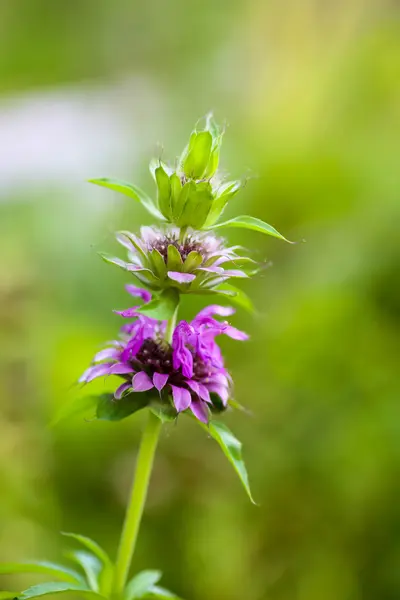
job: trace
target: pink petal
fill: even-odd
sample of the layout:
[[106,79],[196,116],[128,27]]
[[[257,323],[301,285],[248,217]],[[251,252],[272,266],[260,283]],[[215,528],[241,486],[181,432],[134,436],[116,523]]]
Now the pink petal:
[[137,392],[141,392],[146,391],[154,387],[153,383],[149,376],[144,372],[140,372],[135,374],[132,380],[132,385],[133,391]]
[[114,394],[115,399],[121,399],[121,398],[123,394],[127,389],[131,388],[131,382],[126,382],[124,383],[118,387]]
[[249,339],[249,335],[236,328],[229,325],[225,326],[223,329],[221,333],[222,333],[233,339],[241,341],[245,341]]
[[199,395],[199,384],[196,382],[192,380],[189,380],[186,382],[189,387],[195,392],[195,394]]
[[213,304],[215,305],[210,305],[199,312],[196,318],[201,317],[206,317],[214,315],[223,316],[225,317],[233,314],[236,312],[234,308],[227,306],[222,306]]
[[109,368],[109,374],[129,374],[134,372],[133,368],[128,364],[124,363],[116,363]]
[[127,284],[125,287],[126,291],[131,295],[135,297],[139,297],[146,303],[150,301],[151,299],[151,293],[145,289],[139,288],[131,284]]
[[136,306],[120,311],[114,310],[113,312],[123,317],[127,318],[131,318],[137,316],[138,316],[137,311],[139,307],[140,306]]
[[227,403],[229,398],[229,392],[227,388],[222,385],[215,383],[211,383],[207,385],[209,391],[217,394],[221,399],[224,405],[225,407]]
[[169,376],[168,374],[161,374],[156,372],[153,376],[153,380],[154,386],[159,392],[165,386],[168,380]]
[[179,283],[189,283],[193,281],[196,277],[196,275],[187,273],[184,273],[172,271],[168,271],[168,277],[173,280]]
[[208,423],[208,412],[206,404],[203,401],[199,400],[193,400],[190,406],[190,408],[197,419],[206,424]]
[[113,363],[104,363],[95,366],[89,367],[81,376],[78,381],[81,383],[87,383],[98,377],[109,374],[110,369],[113,365]]
[[224,270],[222,274],[221,272],[221,276],[226,277],[249,278],[248,277],[248,275],[244,272],[240,270],[236,270],[232,269],[233,270]]
[[200,398],[209,403],[212,403],[209,392],[205,385],[201,384],[199,384],[199,394]]
[[174,403],[176,410],[179,412],[186,410],[191,404],[192,400],[190,392],[186,389],[171,385]]
[[116,348],[107,348],[98,352],[93,359],[93,362],[98,362],[102,361],[106,359],[116,359],[119,355],[120,351]]

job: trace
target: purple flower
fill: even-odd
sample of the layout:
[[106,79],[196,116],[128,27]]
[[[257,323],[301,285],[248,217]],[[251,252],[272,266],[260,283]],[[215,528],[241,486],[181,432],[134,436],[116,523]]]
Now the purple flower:
[[[234,308],[212,305],[204,309],[190,322],[182,321],[175,327],[171,345],[165,340],[165,322],[161,322],[138,313],[136,307],[118,312],[121,316],[135,320],[122,326],[119,340],[111,342],[107,348],[98,352],[94,358],[92,366],[81,375],[80,382],[86,383],[98,377],[117,374],[123,380],[115,392],[114,397],[119,400],[129,393],[155,391],[162,403],[168,403],[174,406],[177,413],[190,409],[197,419],[208,423],[209,409],[219,404],[226,407],[232,392],[232,380],[224,365],[222,354],[215,338],[223,334],[237,340],[247,340],[248,336],[225,321],[221,321],[214,317],[227,317],[235,313]],[[127,285],[128,292],[134,296],[140,297],[146,302],[150,300],[150,293]]]
[[[246,267],[255,263],[249,257],[238,254],[239,246],[226,247],[223,239],[216,236],[210,232],[200,232],[191,230],[181,233],[179,228],[172,226],[165,226],[161,228],[149,227],[141,227],[140,236],[128,231],[122,231],[117,234],[117,239],[128,251],[128,261],[117,258],[103,257],[108,261],[134,274],[140,282],[155,290],[162,290],[169,287],[177,288],[182,293],[197,293],[202,290],[215,288],[233,278],[247,278],[252,272],[246,271]],[[221,292],[228,294],[225,289]]]

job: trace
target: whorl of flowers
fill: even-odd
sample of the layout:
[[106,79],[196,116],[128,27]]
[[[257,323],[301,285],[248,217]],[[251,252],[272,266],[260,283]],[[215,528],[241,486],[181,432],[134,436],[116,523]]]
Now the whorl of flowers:
[[[237,340],[246,340],[248,336],[225,321],[221,322],[213,317],[216,315],[224,317],[229,316],[235,312],[231,307],[212,305],[200,311],[191,322],[182,321],[174,328],[171,343],[165,338],[167,322],[150,318],[137,312],[138,306],[116,312],[123,317],[135,320],[122,326],[120,339],[109,343],[108,347],[97,353],[93,360],[93,365],[87,369],[79,381],[86,383],[98,377],[116,375],[123,380],[114,393],[115,401],[122,400],[131,393],[156,391],[156,394],[146,394],[147,404],[156,404],[158,400],[163,406],[174,408],[177,414],[189,408],[200,421],[208,422],[209,409],[226,407],[232,392],[232,381],[224,365],[223,357],[215,339],[219,335],[223,334]],[[146,291],[127,285],[127,292],[142,298],[145,302],[149,302],[152,296]],[[139,405],[146,404],[146,400],[141,400]]]

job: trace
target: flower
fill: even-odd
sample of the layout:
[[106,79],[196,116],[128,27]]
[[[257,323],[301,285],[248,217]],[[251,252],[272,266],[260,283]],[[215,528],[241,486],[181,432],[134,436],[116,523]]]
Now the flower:
[[210,233],[188,230],[182,236],[178,228],[170,226],[158,227],[141,227],[140,237],[128,231],[122,231],[117,234],[117,240],[128,249],[128,262],[103,255],[104,259],[134,274],[141,283],[154,290],[163,290],[171,287],[176,288],[182,293],[207,293],[206,290],[212,290],[231,278],[247,278],[250,274],[244,265],[254,263],[253,259],[238,254],[239,246],[225,247],[224,240]]
[[[123,317],[135,320],[122,325],[120,339],[109,343],[108,347],[97,353],[93,360],[93,364],[84,372],[79,381],[83,383],[87,383],[99,377],[117,374],[123,381],[114,392],[115,401],[122,401],[126,395],[135,392],[156,392],[160,402],[165,405],[173,406],[177,414],[190,408],[196,418],[205,423],[208,423],[209,409],[213,408],[226,407],[232,392],[232,380],[224,365],[223,356],[215,340],[217,336],[223,334],[236,340],[247,340],[248,336],[225,321],[221,322],[214,316],[227,317],[235,312],[233,308],[216,305],[212,305],[202,309],[191,322],[180,321],[173,331],[171,344],[166,339],[166,322],[153,319],[137,312],[138,306],[115,312]],[[128,285],[126,290],[133,296],[140,297],[147,303],[150,299],[150,294],[146,291]]]

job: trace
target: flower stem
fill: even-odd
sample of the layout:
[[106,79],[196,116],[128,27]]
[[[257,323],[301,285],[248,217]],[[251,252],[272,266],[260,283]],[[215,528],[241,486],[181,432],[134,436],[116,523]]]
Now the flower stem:
[[135,477],[126,513],[125,520],[121,536],[117,559],[115,568],[114,583],[114,590],[115,594],[120,596],[124,590],[130,567],[132,558],[134,552],[146,498],[156,449],[162,422],[153,412],[149,410],[147,424],[143,434],[136,465]]
[[168,320],[165,335],[165,340],[170,344],[172,343],[172,339],[174,331],[176,324],[178,313],[179,308],[179,304],[178,304],[175,309],[174,313],[170,319]]

